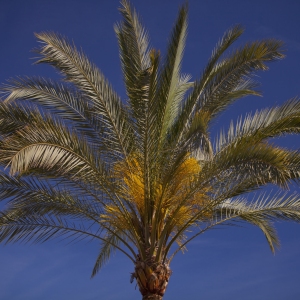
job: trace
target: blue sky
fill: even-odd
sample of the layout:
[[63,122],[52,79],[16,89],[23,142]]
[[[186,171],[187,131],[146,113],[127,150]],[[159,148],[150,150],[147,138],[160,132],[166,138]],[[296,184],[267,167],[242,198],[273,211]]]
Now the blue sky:
[[[243,228],[231,227],[210,231],[191,243],[188,252],[177,257],[171,266],[174,271],[164,300],[201,299],[286,300],[299,298],[300,289],[300,224],[281,223],[277,226],[282,245],[273,257],[262,234],[258,229],[248,226]],[[227,28],[238,23],[247,29],[237,45],[250,40],[269,38],[282,39],[286,44],[286,58],[282,61],[271,64],[269,72],[259,73],[257,79],[261,84],[263,98],[254,98],[250,97],[240,100],[218,119],[214,128],[226,128],[231,119],[256,109],[275,105],[300,94],[300,4],[298,0],[273,1],[265,0],[217,0],[205,1],[189,0],[189,32],[182,72],[188,73],[197,78],[208,59],[215,44]],[[119,0],[78,1],[70,0],[35,1],[1,0],[0,5],[0,83],[14,76],[33,75],[55,78],[59,77],[51,67],[42,65],[34,66],[34,53],[29,51],[38,45],[33,32],[52,31],[65,35],[83,49],[93,62],[98,65],[120,95],[125,96],[122,80],[116,40],[112,25],[121,18],[117,10]],[[135,284],[130,285],[129,281],[133,266],[120,254],[116,254],[98,276],[91,280],[90,276],[99,245],[95,243],[83,243],[68,244],[54,241],[39,245],[0,245],[0,300],[46,300],[57,299],[87,300],[102,299],[110,300],[129,299],[141,299]],[[184,1],[174,0],[156,0],[148,1],[136,0],[132,2],[140,13],[151,38],[152,45],[164,53],[166,42],[179,6]],[[282,145],[297,150],[300,146],[299,136],[292,136],[277,141]],[[300,188],[294,186],[291,190]]]

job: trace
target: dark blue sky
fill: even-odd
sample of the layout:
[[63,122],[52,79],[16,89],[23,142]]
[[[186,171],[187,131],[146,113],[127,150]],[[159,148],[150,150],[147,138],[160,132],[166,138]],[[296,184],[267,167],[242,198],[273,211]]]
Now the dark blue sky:
[[[183,255],[178,255],[171,266],[174,271],[164,300],[195,299],[292,300],[299,298],[300,290],[300,225],[282,223],[277,226],[282,245],[273,257],[262,234],[258,229],[248,226],[242,228],[230,227],[208,232],[190,244],[189,251]],[[262,98],[244,98],[229,109],[215,124],[215,128],[227,127],[231,119],[258,108],[275,105],[300,94],[300,1],[296,0],[225,0],[196,1],[190,0],[189,32],[182,72],[188,73],[197,78],[208,59],[215,44],[227,28],[238,23],[244,25],[246,32],[237,44],[250,40],[269,38],[276,38],[285,41],[287,58],[282,61],[271,64],[268,72],[258,74],[257,80],[261,82]],[[30,52],[37,44],[33,32],[52,31],[65,35],[85,51],[92,61],[96,63],[119,93],[124,97],[124,92],[118,55],[117,43],[112,25],[121,18],[117,10],[119,0],[78,1],[66,0],[55,1],[13,0],[0,0],[0,83],[14,76],[35,75],[58,78],[56,72],[48,66],[34,66],[34,53]],[[91,300],[102,299],[109,300],[140,299],[139,292],[129,282],[133,266],[120,254],[116,254],[98,276],[91,280],[90,275],[98,249],[98,243],[85,243],[67,244],[63,242],[52,241],[41,245],[0,245],[0,300],[50,300],[54,299]],[[158,0],[146,1],[136,0],[132,2],[140,13],[146,27],[148,28],[153,46],[164,52],[168,35],[174,22],[181,0]],[[299,135],[278,140],[281,145],[296,149],[300,148]]]

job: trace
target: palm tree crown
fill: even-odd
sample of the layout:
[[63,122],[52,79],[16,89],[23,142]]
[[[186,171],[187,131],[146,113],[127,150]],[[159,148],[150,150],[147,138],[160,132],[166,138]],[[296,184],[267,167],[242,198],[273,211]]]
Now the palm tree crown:
[[0,174],[1,198],[7,205],[0,215],[0,242],[33,241],[42,242],[55,237],[85,238],[100,240],[102,245],[91,276],[96,274],[114,251],[119,250],[134,263],[132,280],[136,280],[144,299],[162,299],[171,274],[170,262],[179,251],[183,251],[191,240],[215,226],[230,224],[235,221],[244,221],[259,227],[263,232],[273,253],[279,242],[272,222],[277,219],[300,221],[300,200],[298,194],[279,193],[274,196],[258,195],[251,201],[244,194],[268,184],[286,188],[300,177],[300,152],[281,148],[271,143],[269,138],[300,132],[300,101],[296,98],[285,102],[282,106],[267,109],[251,114],[231,125],[227,133],[222,130],[213,143],[210,136],[210,125],[219,114],[236,100],[249,95],[260,95],[252,78],[256,71],[268,69],[267,63],[283,58],[281,42],[273,39],[251,42],[229,53],[225,52],[243,33],[241,26],[234,26],[226,32],[217,44],[199,79],[192,82],[190,76],[180,72],[187,31],[187,5],[182,5],[171,35],[165,57],[149,46],[148,36],[135,11],[126,0],[122,0],[120,9],[123,19],[115,28],[120,50],[120,57],[127,97],[123,102],[96,66],[79,50],[62,36],[46,32],[35,35],[42,45],[37,51],[40,57],[37,63],[49,63],[63,75],[63,82],[59,83],[43,78],[17,78],[2,86],[3,100],[0,104],[0,160],[3,167]]

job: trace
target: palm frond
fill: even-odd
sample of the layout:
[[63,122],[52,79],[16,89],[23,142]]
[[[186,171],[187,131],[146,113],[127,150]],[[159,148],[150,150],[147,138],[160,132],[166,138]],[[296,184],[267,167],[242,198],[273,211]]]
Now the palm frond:
[[71,217],[77,219],[82,219],[89,222],[95,223],[99,222],[99,216],[103,209],[104,204],[102,200],[86,197],[80,197],[68,190],[64,190],[51,186],[49,182],[40,180],[33,176],[26,178],[14,178],[9,176],[4,173],[0,173],[0,188],[1,186],[0,201],[10,199],[6,206],[7,215],[9,211],[10,218],[14,215],[18,217],[34,214],[41,216],[47,214]]
[[[124,20],[118,25],[114,27],[119,41],[120,54],[124,76],[125,83],[130,104],[132,117],[134,121],[134,125],[137,134],[136,143],[136,152],[143,153],[145,163],[141,161],[141,165],[144,165],[145,171],[145,182],[149,182],[145,187],[145,206],[149,202],[151,190],[150,186],[151,182],[149,177],[154,168],[155,157],[154,150],[157,146],[157,134],[155,134],[157,117],[156,94],[158,78],[159,58],[159,53],[153,49],[149,50],[149,45],[147,33],[140,23],[139,18],[134,9],[132,9],[127,1],[121,1],[123,7],[120,10]],[[149,216],[152,214],[149,210]]]
[[181,139],[183,132],[190,121],[192,115],[195,111],[196,106],[199,100],[200,95],[208,82],[215,65],[220,58],[227,49],[240,37],[244,30],[240,25],[236,25],[225,32],[222,38],[217,44],[215,48],[212,53],[211,57],[199,80],[194,82],[192,91],[184,103],[177,119],[173,127],[171,136],[174,136],[174,140],[178,143]]
[[[281,59],[284,57],[282,53],[282,42],[275,40],[264,40],[250,43],[235,51],[227,58],[224,58],[214,69],[210,80],[206,86],[203,95],[200,96],[200,110],[210,111],[212,116],[212,117],[221,111],[236,98],[232,97],[231,101],[226,97],[227,93],[242,90],[249,90],[249,95],[258,93],[252,89],[256,86],[247,80],[253,75],[255,71],[268,69],[266,63]],[[226,100],[224,102],[224,95]],[[247,88],[244,88],[245,84]]]
[[216,154],[211,165],[215,165],[218,170],[218,177],[221,178],[228,172],[235,172],[236,176],[242,176],[244,175],[250,177],[257,173],[256,177],[259,181],[258,174],[265,174],[263,175],[267,182],[271,182],[285,187],[290,177],[289,165],[291,165],[293,161],[297,163],[299,162],[299,154],[295,158],[296,154],[287,150],[272,146],[266,143],[262,143],[256,144],[252,143],[247,145],[236,144],[229,148]]
[[[228,58],[224,58],[221,62],[215,65],[205,83],[205,87],[200,82],[195,84],[194,89],[190,96],[187,98],[186,103],[181,114],[178,119],[179,124],[177,130],[182,133],[184,126],[189,128],[188,123],[192,118],[193,113],[203,115],[207,123],[207,128],[212,118],[216,116],[235,100],[248,95],[260,95],[260,93],[253,89],[257,86],[253,81],[249,80],[257,70],[268,70],[266,63],[281,59],[284,57],[282,53],[282,42],[275,40],[266,40],[264,41],[250,43],[232,53]],[[181,133],[182,140],[185,136]],[[209,134],[206,132],[206,136]]]
[[36,51],[42,56],[37,63],[48,63],[54,66],[65,76],[67,81],[71,82],[94,104],[94,112],[98,117],[107,129],[107,134],[113,143],[110,149],[112,153],[118,152],[125,156],[127,155],[132,145],[132,129],[119,97],[95,65],[92,64],[82,52],[80,52],[65,39],[61,36],[50,33],[41,33],[36,35],[38,39],[42,42],[43,46]]
[[38,109],[33,107],[28,107],[18,104],[19,105],[13,104],[9,104],[0,102],[0,135],[2,140],[19,130],[23,128],[29,124],[35,123],[36,124],[38,120],[42,121],[43,117]]
[[215,211],[215,215],[219,217],[221,222],[235,219],[239,219],[253,224],[259,227],[265,235],[271,249],[273,253],[276,249],[274,248],[279,246],[279,242],[271,222],[276,220],[280,220],[300,222],[300,199],[298,194],[291,195],[283,194],[284,195],[267,196],[263,195],[258,197],[255,201],[250,202],[242,198],[232,199],[224,201]]
[[178,83],[180,80],[180,73],[187,31],[187,5],[184,5],[180,10],[172,33],[167,51],[167,55],[161,72],[160,81],[160,85],[158,93],[158,102],[157,104],[159,117],[158,120],[161,132],[160,133],[160,141],[164,140],[167,132],[173,124],[177,116],[176,113],[180,104],[174,100],[179,100],[180,98],[176,99],[176,94],[178,91]]
[[250,113],[244,120],[240,119],[234,128],[233,122],[228,131],[227,135],[221,132],[216,143],[216,151],[219,152],[231,145],[236,144],[258,143],[265,139],[280,136],[291,133],[299,133],[300,119],[300,102],[298,98],[287,100],[282,106],[278,106],[273,108],[257,111],[252,117]]
[[130,5],[128,1],[124,0],[121,3],[120,11],[123,17],[123,21],[115,26],[115,30],[119,43],[120,55],[124,77],[127,93],[133,112],[134,119],[138,117],[145,108],[145,103],[146,99],[143,97],[144,87],[143,73],[151,66],[150,57],[148,35],[143,27],[135,10]]
[[12,219],[10,215],[1,212],[0,219],[0,241],[5,243],[18,242],[44,242],[52,238],[65,238],[80,239],[84,238],[93,239],[102,239],[98,234],[85,227],[83,223],[71,223],[62,218],[53,216],[46,216],[30,215],[22,216],[17,219]]
[[[232,150],[227,153],[231,152],[236,159],[235,163],[228,157],[221,162],[216,159],[206,162],[202,165],[202,169],[197,180],[186,195],[176,205],[172,214],[173,219],[179,218],[180,211],[193,196],[200,190],[209,189],[209,199],[199,212],[193,213],[185,220],[167,246],[167,252],[170,250],[171,246],[183,232],[195,224],[197,218],[207,218],[207,213],[210,217],[213,207],[225,201],[230,197],[236,196],[248,192],[249,190],[257,188],[268,183],[281,184],[285,187],[295,174],[299,177],[299,172],[292,169],[299,164],[299,153],[295,151],[289,151],[285,150],[265,144],[260,144],[256,147],[252,146],[236,152]],[[272,229],[272,224],[260,224],[261,228],[267,232],[267,228]],[[170,220],[166,223],[165,228],[170,227],[172,222]],[[270,238],[275,236],[270,233]]]
[[116,249],[113,245],[118,245],[118,240],[116,236],[112,233],[107,234],[107,235],[104,239],[101,245],[101,247],[94,266],[93,269],[91,276],[93,278],[101,269],[108,261],[111,256]]
[[[241,197],[219,201],[211,202],[208,204],[212,210],[212,214],[209,217],[202,215],[205,214],[205,209],[199,212],[194,218],[200,218],[200,230],[191,236],[177,249],[173,253],[170,258],[172,260],[177,253],[190,242],[200,235],[216,226],[227,225],[232,225],[234,221],[243,221],[255,225],[261,229],[265,236],[272,252],[274,253],[276,248],[280,246],[280,243],[275,229],[273,225],[273,221],[282,220],[289,221],[300,222],[300,202],[298,194],[288,195],[287,193],[283,194],[269,195],[261,194],[254,200],[249,202],[249,200]],[[169,248],[175,240],[170,240],[168,247]],[[201,225],[204,221],[208,224],[205,226]]]
[[[1,152],[1,161],[5,161],[10,163],[11,167],[10,171],[12,174],[17,173],[21,173],[30,168],[42,167],[46,169],[50,169],[54,166],[58,166],[62,173],[72,171],[70,170],[84,171],[87,167],[81,168],[93,157],[93,152],[86,142],[83,140],[79,139],[77,135],[71,132],[65,127],[48,119],[43,122],[38,128],[35,128],[33,133],[32,127],[25,127],[3,141],[3,146]],[[92,170],[91,160],[89,170]],[[96,164],[97,159],[94,159],[94,164]]]
[[[86,143],[75,138],[71,139],[66,128],[61,128],[61,134],[58,141],[56,136],[49,134],[49,128],[40,128],[36,131],[36,135],[32,135],[32,130],[24,131],[20,132],[19,140],[16,139],[7,141],[7,150],[2,150],[2,160],[8,160],[10,164],[10,173],[22,173],[31,169],[40,168],[44,170],[51,170],[55,169],[56,175],[61,174],[68,174],[73,178],[79,178],[79,180],[96,184],[104,191],[108,199],[117,206],[120,213],[128,223],[132,221],[128,214],[128,209],[122,201],[118,196],[118,188],[108,175],[106,170],[102,163],[92,155],[93,151],[88,148]],[[54,139],[49,141],[42,139],[46,137]]]
[[100,120],[95,117],[93,106],[91,102],[86,98],[77,90],[67,85],[60,84],[44,78],[33,78],[26,77],[10,80],[9,84],[3,85],[2,90],[7,96],[4,100],[4,103],[9,103],[16,100],[28,100],[36,103],[45,108],[52,113],[65,119],[73,122],[72,125],[80,132],[86,133],[86,135],[94,138],[92,142],[97,143],[101,138],[101,134],[103,131]]

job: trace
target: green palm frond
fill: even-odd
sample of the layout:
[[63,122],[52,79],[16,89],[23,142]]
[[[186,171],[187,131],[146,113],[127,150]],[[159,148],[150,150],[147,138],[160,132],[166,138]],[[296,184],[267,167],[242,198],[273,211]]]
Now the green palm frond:
[[225,32],[222,38],[217,44],[207,65],[203,72],[201,77],[198,81],[194,82],[193,89],[191,93],[187,98],[181,110],[175,125],[172,129],[172,136],[175,135],[177,143],[183,133],[182,132],[190,121],[190,118],[195,110],[199,97],[207,83],[213,70],[215,65],[219,59],[223,54],[230,46],[233,42],[237,40],[244,31],[241,26],[238,25],[231,28]]
[[132,130],[127,119],[128,117],[125,112],[121,101],[119,97],[95,65],[92,64],[82,52],[80,52],[65,39],[61,36],[50,33],[41,33],[36,35],[38,39],[42,42],[43,46],[36,51],[42,56],[37,63],[47,63],[57,68],[66,78],[66,80],[74,84],[82,92],[84,96],[88,97],[94,106],[94,112],[101,120],[103,124],[107,129],[107,134],[113,143],[110,149],[112,153],[120,153],[126,157],[132,144]]
[[[27,127],[20,130],[13,135],[4,140],[0,156],[2,161],[11,164],[10,174],[20,173],[24,172],[31,168],[41,167],[47,169],[51,169],[54,165],[58,166],[62,173],[66,173],[72,171],[82,172],[89,169],[86,173],[91,172],[98,160],[92,158],[92,153],[94,153],[87,143],[62,125],[54,122],[50,118],[42,123],[36,124],[40,127],[36,127],[33,133],[33,127]],[[87,168],[87,162],[91,166]]]
[[224,58],[214,69],[211,78],[206,86],[203,94],[200,98],[200,110],[209,111],[212,117],[228,106],[237,97],[228,97],[227,94],[232,92],[243,91],[244,95],[254,95],[258,93],[252,89],[254,86],[250,80],[250,84],[248,80],[253,75],[255,71],[268,69],[266,63],[283,58],[282,49],[282,42],[275,40],[267,40],[265,41],[253,42],[233,52],[228,58]]
[[33,78],[25,77],[12,80],[7,84],[2,87],[3,92],[8,94],[4,101],[8,103],[17,100],[32,100],[51,109],[55,109],[65,116],[72,120],[79,122],[83,119],[87,119],[84,115],[85,110],[83,99],[80,94],[76,94],[75,89],[71,90],[69,86],[54,82],[50,79],[40,78]]
[[44,78],[32,78],[26,77],[12,80],[7,84],[2,87],[2,91],[8,96],[4,99],[4,103],[9,103],[16,100],[27,100],[35,102],[41,107],[45,107],[47,110],[64,119],[74,122],[72,125],[79,131],[84,133],[88,136],[94,137],[93,142],[96,143],[102,138],[101,134],[103,131],[102,125],[100,121],[93,112],[93,107],[91,102],[78,91],[68,85],[65,85],[48,80]]
[[[73,195],[67,190],[60,190],[53,188],[49,182],[44,182],[32,177],[28,180],[23,179],[11,178],[4,174],[1,174],[0,179],[1,192],[0,196],[0,200],[10,199],[3,214],[3,227],[6,228],[3,232],[3,238],[8,240],[8,242],[14,240],[28,242],[34,239],[35,234],[40,235],[38,238],[42,241],[46,240],[54,235],[67,234],[67,231],[71,231],[70,237],[80,235],[84,237],[97,236],[100,240],[105,241],[101,234],[106,230],[113,231],[105,226],[101,221],[100,214],[104,212],[103,208],[106,204],[100,199],[95,200],[87,197],[79,197],[73,193]],[[26,232],[36,225],[41,232],[31,234]],[[124,234],[121,229],[119,234],[114,233],[114,237],[119,241],[124,242],[123,238],[120,238],[120,234]],[[41,220],[41,224],[37,225],[31,221]],[[109,243],[114,245],[118,248],[117,244],[112,241]],[[93,227],[93,231],[89,230]]]
[[262,230],[266,237],[272,252],[274,252],[276,246],[279,247],[279,242],[271,222],[277,220],[283,220],[299,222],[300,220],[300,198],[298,194],[292,195],[282,194],[284,195],[266,196],[260,196],[254,201],[250,202],[246,199],[231,199],[224,202],[220,206],[216,211],[217,215],[219,215],[220,220],[225,220],[240,219],[258,226]]
[[[248,192],[270,183],[287,188],[289,182],[295,178],[299,178],[299,162],[300,157],[298,151],[290,151],[273,146],[265,143],[255,145],[231,148],[217,154],[210,160],[203,162],[201,171],[198,178],[194,181],[188,193],[176,205],[172,216],[174,219],[182,206],[200,190],[208,190],[210,197],[209,204],[216,202],[220,203],[225,200]],[[191,224],[193,221],[194,215],[191,215]],[[185,224],[188,228],[189,221]]]
[[252,116],[249,114],[244,120],[240,119],[234,128],[233,122],[229,129],[227,136],[221,132],[220,136],[216,143],[216,152],[221,151],[230,145],[237,144],[258,143],[265,139],[284,135],[285,134],[299,133],[300,125],[300,105],[298,97],[285,102],[283,105],[268,109],[258,111]]
[[[200,235],[216,226],[227,225],[233,225],[232,222],[239,221],[250,223],[260,228],[265,236],[273,254],[275,250],[280,244],[273,222],[277,220],[300,222],[300,198],[299,194],[294,194],[290,195],[286,193],[284,194],[268,195],[262,194],[256,197],[256,199],[249,202],[247,198],[240,197],[236,198],[231,198],[224,201],[217,201],[209,204],[212,213],[210,216],[204,215],[206,208],[204,208],[195,218],[200,218],[199,231],[192,235],[181,245],[173,253],[170,257],[171,261],[177,253],[190,242]],[[206,220],[206,224],[202,222]]]
[[176,101],[176,94],[178,91],[178,84],[181,77],[180,73],[187,31],[187,5],[184,5],[179,11],[178,17],[172,32],[167,51],[167,54],[160,77],[160,84],[158,92],[158,101],[157,106],[159,115],[158,120],[160,128],[160,141],[164,141],[166,137],[167,132],[173,124],[177,116],[176,113],[179,107],[179,103]]
[[101,245],[100,250],[95,263],[91,276],[93,278],[101,269],[108,261],[113,253],[114,253],[116,249],[113,245],[118,245],[118,240],[113,232],[104,237],[104,240]]
[[64,215],[74,218],[83,219],[92,222],[99,222],[99,214],[103,212],[103,203],[102,199],[92,200],[87,197],[78,197],[75,193],[68,190],[63,190],[56,187],[54,188],[49,182],[40,180],[37,178],[32,176],[26,179],[24,178],[13,178],[4,174],[0,174],[0,188],[1,186],[0,201],[10,199],[6,206],[7,212],[10,216],[15,215],[18,217],[33,214],[41,215],[50,214],[63,216]]
[[[267,40],[265,41],[251,43],[235,51],[227,58],[215,65],[204,84],[203,79],[195,83],[194,89],[186,101],[181,114],[178,119],[178,123],[176,129],[180,135],[181,139],[185,140],[185,135],[181,132],[185,127],[189,128],[188,123],[193,119],[190,119],[193,114],[199,114],[203,120],[207,123],[206,126],[201,125],[200,130],[204,127],[208,128],[211,119],[224,109],[235,100],[248,95],[261,95],[255,90],[256,84],[249,80],[257,70],[268,70],[266,63],[274,61],[283,58],[282,49],[282,42],[274,40]],[[203,135],[208,136],[207,130]]]
[[83,139],[78,137],[77,135],[61,124],[56,123],[49,119],[37,127],[27,127],[6,138],[2,143],[2,148],[0,152],[1,162],[9,165],[11,174],[20,174],[38,169],[48,171],[48,175],[61,176],[67,176],[73,181],[81,181],[87,184],[97,184],[105,192],[106,196],[114,201],[116,189],[107,172],[105,164],[100,158],[99,154],[95,157],[96,151]]
[[40,112],[36,107],[27,107],[23,105],[9,104],[0,102],[0,132],[1,140],[11,135],[17,131],[27,126],[28,124],[35,123],[39,120],[43,120],[43,117]]
[[121,59],[127,93],[133,110],[134,117],[137,118],[144,109],[145,104],[145,100],[142,95],[144,90],[143,87],[143,73],[151,66],[150,57],[148,36],[147,33],[141,24],[136,11],[131,8],[129,2],[124,0],[121,3],[123,7],[119,9],[123,17],[123,22],[115,26],[115,31],[118,39]]
[[233,172],[238,176],[243,176],[244,173],[249,178],[256,175],[256,177],[259,181],[258,175],[264,173],[268,174],[268,177],[263,175],[267,182],[272,182],[279,185],[286,186],[287,181],[290,179],[290,171],[289,166],[294,163],[298,164],[300,156],[292,152],[276,147],[274,147],[266,143],[258,143],[260,144],[251,143],[251,145],[245,145],[237,144],[218,153],[215,156],[212,164],[215,165],[216,169],[219,174],[219,178],[222,178],[226,173]]
[[[298,178],[300,174],[298,170],[294,170],[294,167],[299,165],[299,161],[300,157],[298,151],[289,151],[266,144],[257,144],[259,145],[243,148],[237,148],[236,151],[231,149],[227,152],[232,154],[233,160],[228,156],[220,161],[217,155],[212,160],[205,163],[199,177],[187,195],[175,206],[172,218],[176,218],[181,208],[185,205],[189,198],[193,197],[199,190],[209,189],[210,199],[206,205],[201,208],[199,212],[189,214],[190,218],[184,223],[171,240],[167,248],[169,250],[178,237],[191,226],[193,226],[197,218],[201,218],[212,211],[214,206],[221,204],[229,198],[243,194],[272,182],[276,185],[281,185],[286,188],[290,180],[295,176]],[[172,219],[166,223],[166,228],[172,224]],[[266,228],[271,228],[271,224],[265,224]],[[261,228],[264,225],[260,224]]]
[[12,219],[9,214],[1,213],[0,218],[0,241],[5,243],[16,242],[44,242],[54,237],[62,238],[83,239],[81,238],[96,239],[101,239],[98,234],[87,229],[83,223],[75,225],[74,221],[71,223],[59,217],[51,216],[38,216],[32,215],[22,216],[16,220]]
[[[73,222],[69,222],[58,217],[50,216],[44,217],[27,215],[26,217],[22,217],[17,220],[11,219],[9,215],[1,212],[0,217],[0,241],[5,243],[22,242],[42,243],[54,238],[70,238],[72,241],[86,239],[92,240],[96,239],[104,241],[106,240],[100,236],[97,231],[91,231],[91,228],[85,228],[84,223],[76,224]],[[110,243],[121,252],[125,254],[130,260],[135,261],[130,255],[117,245]]]

